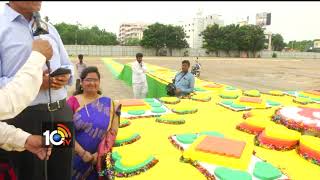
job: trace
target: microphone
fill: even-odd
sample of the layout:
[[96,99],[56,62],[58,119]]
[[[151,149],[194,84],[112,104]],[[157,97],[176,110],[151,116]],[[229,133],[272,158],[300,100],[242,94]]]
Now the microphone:
[[35,23],[34,23],[32,28],[33,34],[33,36],[37,36],[47,34],[49,34],[48,29],[48,28],[47,24],[43,21],[41,20],[41,16],[39,12],[33,12],[33,15]]

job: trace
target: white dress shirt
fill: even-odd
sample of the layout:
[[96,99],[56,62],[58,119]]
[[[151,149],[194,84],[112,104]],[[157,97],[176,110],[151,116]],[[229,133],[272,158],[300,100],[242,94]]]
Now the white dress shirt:
[[147,69],[143,62],[142,61],[140,65],[138,62],[139,61],[135,61],[132,65],[132,82],[133,84],[144,83],[146,82],[146,75]]
[[[42,82],[43,67],[46,59],[44,55],[36,51],[32,51],[32,52],[27,61],[8,84],[2,88],[0,88],[0,120],[4,120],[12,118],[19,114],[23,110],[35,99],[40,89]],[[0,121],[0,147],[8,151],[23,151],[25,143],[30,134],[20,129],[6,123]]]

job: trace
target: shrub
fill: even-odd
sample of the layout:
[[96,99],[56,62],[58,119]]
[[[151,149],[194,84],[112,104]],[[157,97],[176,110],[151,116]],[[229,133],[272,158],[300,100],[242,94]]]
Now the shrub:
[[272,54],[272,58],[277,58],[277,54],[275,52]]

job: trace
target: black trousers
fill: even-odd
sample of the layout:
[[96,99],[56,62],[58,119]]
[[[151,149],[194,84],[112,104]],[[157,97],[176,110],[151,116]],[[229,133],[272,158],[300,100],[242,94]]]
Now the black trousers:
[[[11,160],[16,174],[19,180],[44,180],[45,161],[40,160],[37,156],[27,151],[21,152],[9,152],[10,161]],[[53,148],[52,153],[47,163],[47,170],[48,180],[71,180],[72,176],[72,164],[73,160],[74,148],[70,147],[68,148]],[[31,107],[28,107],[21,113],[13,119],[8,121],[8,123],[16,126],[34,135],[42,135],[42,123],[49,120],[50,115],[48,110],[36,110]],[[53,112],[53,121],[72,122],[72,111],[70,107],[66,104],[64,104],[64,107],[56,111]],[[69,130],[74,134],[74,128]]]
[[80,79],[76,79],[76,84],[75,91],[78,91],[76,90],[80,89],[80,84],[81,80]]

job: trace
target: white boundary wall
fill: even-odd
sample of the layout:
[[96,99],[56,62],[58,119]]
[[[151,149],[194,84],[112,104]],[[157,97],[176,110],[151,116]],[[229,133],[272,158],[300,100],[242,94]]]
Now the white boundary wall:
[[[87,45],[64,45],[69,55],[74,55],[83,54],[87,56],[135,56],[136,53],[141,52],[146,56],[155,56],[156,54],[155,49],[146,49],[140,46],[109,46]],[[312,59],[320,59],[320,53],[306,52],[285,52],[267,51],[263,51],[256,53],[256,57],[260,55],[261,58],[272,58],[273,52],[275,52],[278,58],[289,58]],[[179,50],[175,49],[172,52],[172,56],[176,57],[180,57],[184,55],[184,52],[188,51],[189,56],[212,57],[216,57],[215,53],[206,54],[206,49],[196,49],[188,48]],[[229,53],[231,57],[239,57],[241,52],[232,51]],[[227,52],[219,51],[219,57],[228,57]],[[252,53],[249,53],[249,57],[253,57]]]

